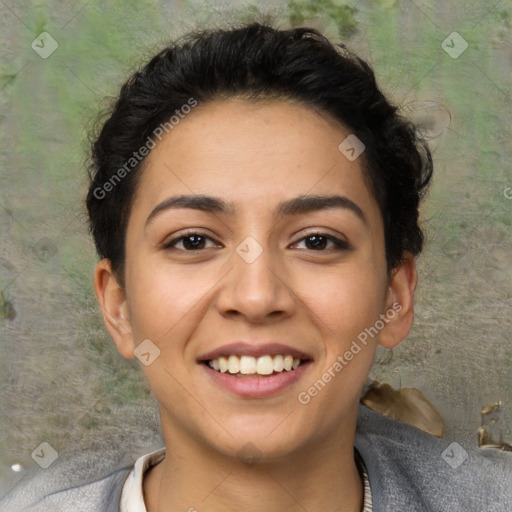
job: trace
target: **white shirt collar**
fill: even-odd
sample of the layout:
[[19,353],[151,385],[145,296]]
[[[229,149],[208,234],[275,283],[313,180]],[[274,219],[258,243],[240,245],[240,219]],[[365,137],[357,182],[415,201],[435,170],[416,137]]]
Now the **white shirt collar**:
[[151,453],[144,455],[137,459],[123,486],[120,504],[120,512],[147,512],[143,496],[143,478],[144,474],[150,467],[155,465],[164,459],[166,451],[165,447]]

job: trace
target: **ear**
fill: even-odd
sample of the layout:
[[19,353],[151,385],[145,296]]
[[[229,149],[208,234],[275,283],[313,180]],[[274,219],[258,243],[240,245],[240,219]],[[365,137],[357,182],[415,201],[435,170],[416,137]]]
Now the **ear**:
[[96,295],[101,308],[103,317],[106,327],[110,334],[120,353],[126,358],[130,359],[135,358],[133,338],[129,317],[126,299],[124,290],[118,283],[116,278],[112,270],[110,259],[102,259],[97,263],[94,274],[94,286]]
[[409,333],[413,323],[414,317],[414,295],[417,283],[417,274],[414,256],[410,253],[406,253],[405,260],[399,267],[394,270],[389,281],[386,302],[386,309],[385,313],[388,320],[385,326],[381,331],[379,337],[379,344],[384,347],[390,349],[394,348],[400,344],[406,337]]

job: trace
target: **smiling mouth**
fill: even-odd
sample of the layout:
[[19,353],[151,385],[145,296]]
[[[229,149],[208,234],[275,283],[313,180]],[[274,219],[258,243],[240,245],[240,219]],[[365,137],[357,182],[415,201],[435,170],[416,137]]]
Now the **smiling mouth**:
[[260,357],[231,355],[227,357],[221,357],[202,362],[207,365],[213,370],[220,373],[226,373],[238,378],[265,378],[285,372],[292,372],[310,360],[295,358],[288,354],[282,355],[265,355]]

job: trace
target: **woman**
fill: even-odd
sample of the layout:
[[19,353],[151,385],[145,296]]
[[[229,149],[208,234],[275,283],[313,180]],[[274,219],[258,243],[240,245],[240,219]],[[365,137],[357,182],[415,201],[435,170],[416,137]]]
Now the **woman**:
[[91,230],[100,258],[93,281],[106,326],[122,356],[139,360],[150,389],[158,401],[165,447],[138,459],[135,465],[100,474],[84,483],[78,473],[57,483],[41,484],[40,493],[47,495],[29,510],[101,510],[130,512],[219,511],[233,510],[256,511],[512,511],[512,456],[495,450],[468,450],[381,415],[358,404],[379,344],[390,349],[402,342],[412,328],[416,279],[415,258],[424,246],[417,211],[433,172],[430,153],[410,122],[401,117],[379,90],[370,66],[341,46],[335,46],[313,28],[280,29],[255,23],[227,31],[213,30],[192,34],[164,49],[123,85],[118,99],[93,146],[90,185],[87,201]]

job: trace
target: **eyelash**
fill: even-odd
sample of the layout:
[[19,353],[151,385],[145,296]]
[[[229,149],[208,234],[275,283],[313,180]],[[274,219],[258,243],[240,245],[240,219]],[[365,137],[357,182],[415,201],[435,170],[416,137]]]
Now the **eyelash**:
[[[326,233],[318,232],[312,232],[301,238],[293,244],[295,245],[304,240],[314,237],[322,237],[331,242],[336,246],[330,249],[339,251],[350,249],[350,245],[346,242]],[[215,242],[212,238],[204,233],[193,231],[170,240],[161,246],[164,249],[173,249],[173,246],[183,240],[194,236],[198,236]],[[178,249],[182,252],[190,252],[192,253],[201,251],[205,249],[190,250],[182,249]],[[324,249],[318,250],[310,249],[310,251],[317,252],[329,252],[329,249]]]

